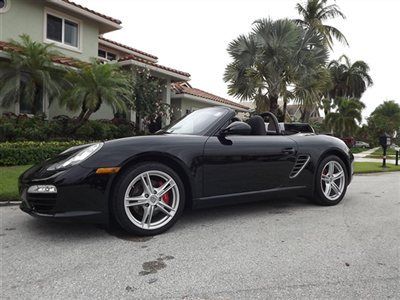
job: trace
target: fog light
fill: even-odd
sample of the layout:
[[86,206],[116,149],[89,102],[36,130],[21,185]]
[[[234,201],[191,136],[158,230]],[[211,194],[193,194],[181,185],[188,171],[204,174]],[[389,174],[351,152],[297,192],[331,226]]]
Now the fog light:
[[57,193],[57,188],[53,185],[34,185],[29,187],[27,192],[30,193]]

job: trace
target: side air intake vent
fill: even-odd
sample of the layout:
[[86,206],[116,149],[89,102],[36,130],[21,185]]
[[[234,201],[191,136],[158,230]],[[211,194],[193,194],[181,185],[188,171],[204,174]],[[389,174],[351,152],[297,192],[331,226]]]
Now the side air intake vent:
[[289,176],[290,178],[294,178],[300,174],[300,173],[305,167],[309,161],[310,160],[310,156],[308,155],[299,155],[297,158],[296,162]]

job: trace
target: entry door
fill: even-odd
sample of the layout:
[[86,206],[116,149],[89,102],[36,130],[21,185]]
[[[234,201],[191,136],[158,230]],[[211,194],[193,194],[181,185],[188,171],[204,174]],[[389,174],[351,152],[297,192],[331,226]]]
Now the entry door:
[[295,162],[296,143],[287,136],[227,136],[225,140],[214,136],[209,138],[205,145],[204,154],[203,197],[208,197],[226,194],[230,194],[243,193],[255,191],[262,191],[286,186],[288,182],[290,172]]

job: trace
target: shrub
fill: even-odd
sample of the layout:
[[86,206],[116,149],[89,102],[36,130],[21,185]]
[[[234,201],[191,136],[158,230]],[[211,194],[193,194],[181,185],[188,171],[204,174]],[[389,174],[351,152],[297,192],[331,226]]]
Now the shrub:
[[31,164],[35,164],[45,160],[56,155],[69,148],[78,145],[87,143],[89,142],[81,141],[57,142],[58,141],[48,142],[36,142],[31,141],[27,142],[10,142],[0,143],[0,166],[26,165]]
[[87,120],[83,125],[78,126],[75,119],[72,119],[66,116],[58,116],[50,120],[46,120],[42,117],[36,117],[30,118],[25,115],[21,115],[17,116],[13,114],[9,114],[0,118],[0,142],[9,141],[27,141],[70,140],[105,140],[118,138],[122,137],[133,136],[135,128],[133,123],[127,121],[122,119],[108,120]]

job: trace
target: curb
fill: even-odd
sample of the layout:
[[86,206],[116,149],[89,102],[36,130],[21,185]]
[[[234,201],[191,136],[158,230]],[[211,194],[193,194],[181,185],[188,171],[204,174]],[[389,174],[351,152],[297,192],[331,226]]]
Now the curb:
[[4,202],[0,202],[0,207],[11,206],[15,206],[20,205],[21,201],[2,201]]

